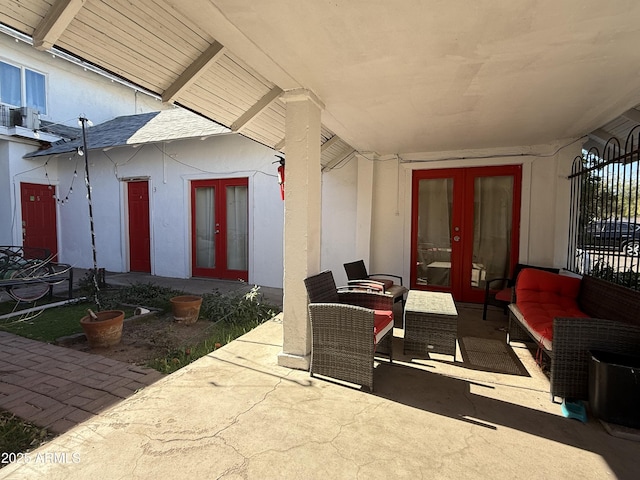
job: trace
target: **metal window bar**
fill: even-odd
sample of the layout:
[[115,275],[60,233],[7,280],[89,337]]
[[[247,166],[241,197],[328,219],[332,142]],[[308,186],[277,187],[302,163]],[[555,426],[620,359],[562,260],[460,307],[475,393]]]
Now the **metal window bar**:
[[601,152],[595,147],[575,158],[569,178],[571,182],[570,222],[567,257],[567,269],[577,273],[587,274],[635,289],[640,291],[640,213],[639,209],[640,195],[640,126],[636,126],[629,133],[623,149],[618,139],[612,138],[607,142]]

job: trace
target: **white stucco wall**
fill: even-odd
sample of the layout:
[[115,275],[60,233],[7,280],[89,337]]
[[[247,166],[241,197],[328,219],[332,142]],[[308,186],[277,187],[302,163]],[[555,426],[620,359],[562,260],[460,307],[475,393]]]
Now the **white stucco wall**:
[[31,69],[45,75],[47,94],[47,113],[41,115],[41,119],[56,123],[77,127],[77,119],[81,114],[90,119],[96,124],[106,121],[118,116],[161,110],[167,107],[160,100],[113,81],[49,53],[40,51],[25,43],[14,39],[7,35],[0,33],[0,61]]
[[[0,60],[14,65],[31,69],[45,75],[47,94],[47,113],[40,116],[42,120],[78,128],[77,119],[83,114],[95,124],[120,116],[161,110],[169,107],[156,98],[97,74],[46,52],[39,51],[27,44],[0,32]],[[9,128],[0,126],[0,244],[22,244],[20,201],[20,182],[26,182],[57,185],[58,179],[56,162],[50,162],[45,169],[46,158],[23,160],[23,155],[37,149],[39,144],[31,131],[18,128],[21,135],[31,135],[34,139],[13,136]],[[58,214],[58,231],[60,248],[60,218]],[[80,189],[83,185],[81,177],[76,184]]]
[[[190,245],[190,180],[211,178],[248,177],[250,209],[249,281],[260,285],[282,287],[282,240],[283,204],[279,196],[273,150],[238,135],[231,135],[203,140],[178,141],[165,145],[111,149],[107,152],[89,152],[97,248],[98,266],[117,272],[129,270],[126,207],[126,185],[118,179],[126,177],[148,177],[150,181],[150,206],[152,218],[152,274],[186,278],[191,276]],[[57,221],[59,260],[83,268],[93,266],[84,172],[84,158],[69,154],[51,160],[46,157],[24,160],[23,155],[38,148],[38,141],[8,136],[0,137],[0,243],[22,244],[19,182],[50,183],[57,187],[59,196],[65,198],[73,179],[73,190],[68,202],[57,206]],[[77,127],[77,116],[84,115],[96,124],[121,116],[161,110],[169,107],[153,97],[87,70],[48,53],[39,51],[0,33],[0,60],[43,73],[46,77],[48,111],[40,119]],[[78,177],[72,177],[77,167]]]
[[[373,203],[371,233],[371,252],[368,264],[370,272],[396,273],[403,276],[406,284],[410,282],[411,234],[411,179],[413,170],[471,167],[497,165],[522,165],[522,183],[519,261],[564,267],[566,263],[570,189],[567,177],[573,160],[581,151],[581,143],[568,141],[562,144],[531,147],[470,151],[444,152],[405,158],[372,159],[374,167]],[[337,284],[346,279],[342,263],[351,260],[355,252],[351,243],[355,237],[355,193],[338,186],[356,185],[358,172],[356,160],[343,167],[323,174],[323,248],[322,267],[333,271]],[[340,221],[334,221],[338,205],[345,211],[337,216]]]
[[325,172],[322,176],[322,209],[321,270],[331,270],[337,285],[345,285],[347,280],[343,264],[350,261],[356,260],[356,219],[357,185],[357,161],[351,161],[342,168]]
[[11,185],[9,181],[10,177],[9,146],[9,142],[4,141],[0,141],[0,245],[9,245],[13,243],[11,227],[12,215]]
[[[371,161],[373,166],[373,184],[370,192],[357,191],[359,169],[356,157],[338,168],[324,172],[322,176],[322,269],[332,269],[339,285],[346,281],[342,263],[366,256],[366,248],[357,247],[358,233],[364,231],[357,210],[358,202],[372,201],[371,236],[369,258],[365,258],[370,271],[400,273],[409,282],[411,227],[411,173],[412,169],[468,167],[483,165],[519,164],[523,166],[520,240],[520,261],[565,266],[569,189],[566,179],[573,158],[581,152],[579,142],[554,153],[559,145],[472,151],[444,152],[384,159],[359,157],[360,161]],[[155,146],[120,149],[91,154],[91,177],[94,184],[94,210],[98,243],[98,264],[112,271],[126,271],[128,267],[125,208],[125,185],[116,178],[142,176],[150,178],[152,221],[152,268],[155,275],[190,277],[189,206],[189,180],[248,175],[250,202],[250,282],[271,286],[282,286],[282,208],[275,176],[273,151],[238,136],[227,136],[203,141],[174,142],[165,146],[165,155]],[[167,107],[156,99],[107,79],[0,34],[0,59],[46,73],[49,111],[42,119],[74,126],[82,113],[97,124],[117,116],[159,110]],[[0,140],[0,243],[21,243],[19,200],[19,181],[58,185],[60,196],[66,194],[77,159],[61,158],[46,167],[50,179],[45,178],[44,159],[23,161],[21,156],[35,148],[34,142],[5,138]],[[61,259],[83,267],[92,266],[85,188],[82,179],[83,163],[79,161],[73,196],[68,203],[58,207],[58,230]],[[183,162],[197,168],[188,168],[177,162]],[[543,155],[530,155],[535,149]]]
[[37,142],[24,139],[19,139],[11,141],[5,139],[0,141],[0,196],[2,200],[0,204],[0,224],[2,232],[1,236],[3,240],[0,244],[7,245],[22,245],[22,218],[20,206],[20,183],[30,183],[57,186],[57,171],[55,163],[45,165],[46,159],[30,160],[25,160],[21,157],[38,148]]
[[[203,139],[182,140],[164,144],[148,144],[137,148],[129,147],[114,148],[106,152],[90,151],[90,175],[97,247],[98,266],[114,272],[128,271],[128,252],[126,186],[125,180],[136,177],[148,178],[150,190],[151,241],[152,274],[161,276],[187,278],[191,276],[191,232],[190,180],[247,177],[249,182],[249,282],[265,286],[281,287],[283,276],[282,248],[283,240],[283,206],[277,182],[274,151],[239,135],[232,134]],[[65,196],[78,158],[78,175],[70,202],[60,208],[60,232],[62,261],[84,268],[92,267],[92,259],[86,190],[82,180],[85,165],[82,157],[58,158],[60,189]]]

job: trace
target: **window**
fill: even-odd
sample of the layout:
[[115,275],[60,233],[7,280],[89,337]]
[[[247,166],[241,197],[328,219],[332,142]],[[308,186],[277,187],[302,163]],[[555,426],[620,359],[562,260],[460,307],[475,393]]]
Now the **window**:
[[18,107],[22,105],[21,98],[21,72],[20,68],[1,62],[0,63],[0,102]]
[[15,66],[4,62],[0,62],[0,103],[6,104],[17,107],[30,107],[35,109],[41,114],[46,115],[47,111],[45,76],[38,72],[22,67]]

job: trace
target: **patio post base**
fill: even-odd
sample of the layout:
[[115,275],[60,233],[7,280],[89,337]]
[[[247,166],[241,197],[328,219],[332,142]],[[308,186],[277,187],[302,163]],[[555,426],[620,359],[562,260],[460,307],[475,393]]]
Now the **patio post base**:
[[288,368],[296,369],[300,370],[309,371],[310,365],[310,354],[305,355],[303,356],[299,355],[295,355],[282,352],[278,355],[278,365]]

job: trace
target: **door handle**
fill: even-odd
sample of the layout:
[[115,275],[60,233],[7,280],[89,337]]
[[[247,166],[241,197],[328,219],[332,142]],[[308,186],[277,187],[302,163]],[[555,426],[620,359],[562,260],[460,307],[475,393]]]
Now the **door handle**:
[[460,236],[456,235],[453,238],[453,239],[455,242],[459,242],[460,240]]

